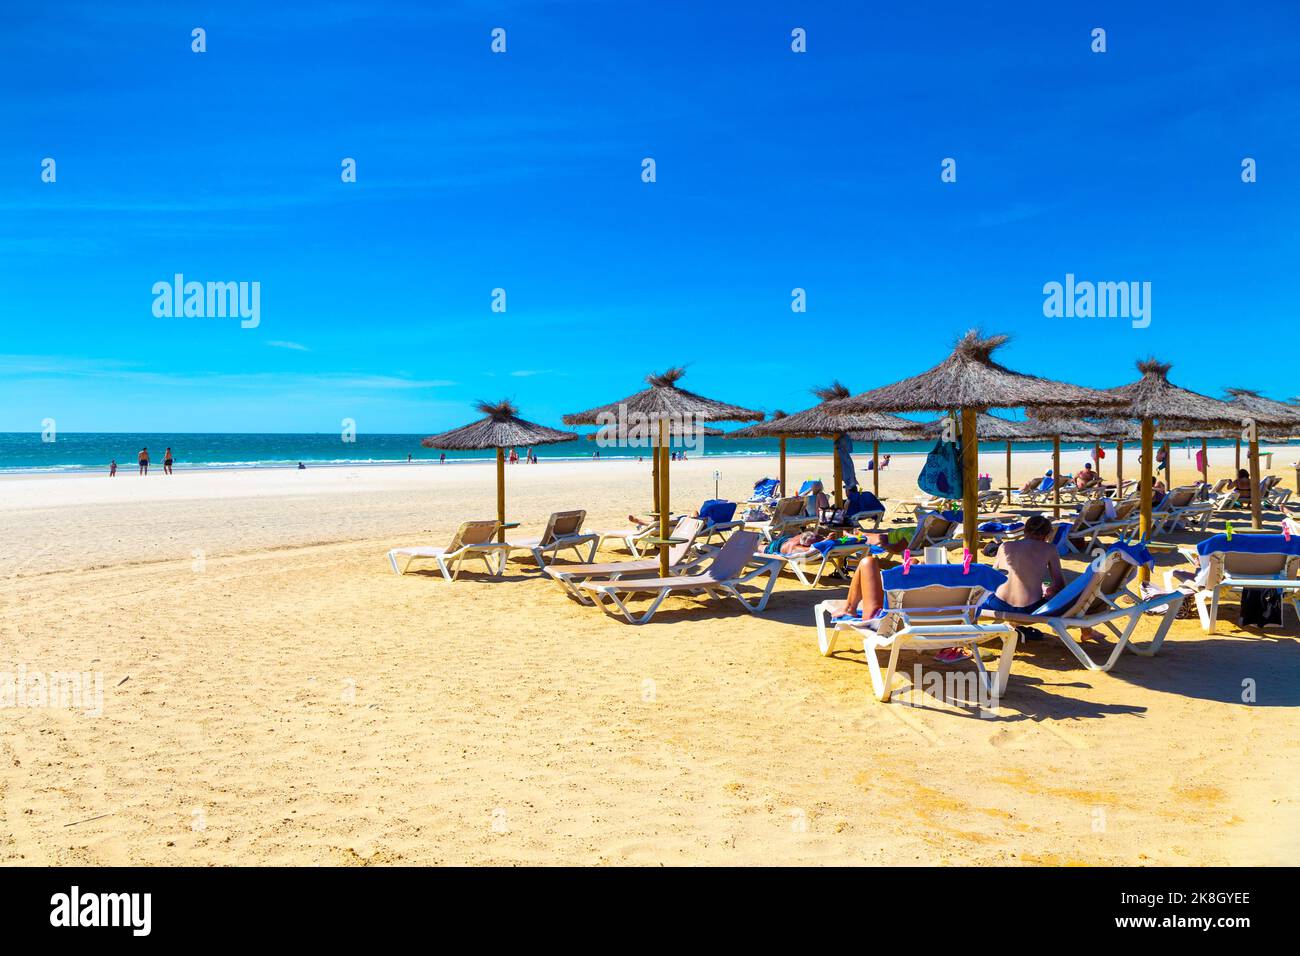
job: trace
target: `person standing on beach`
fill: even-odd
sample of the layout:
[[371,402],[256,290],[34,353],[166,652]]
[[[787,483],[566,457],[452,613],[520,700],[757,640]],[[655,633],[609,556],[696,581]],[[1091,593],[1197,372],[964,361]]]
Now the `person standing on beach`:
[[173,457],[171,447],[165,448],[163,465],[164,469],[164,474],[168,475],[172,474]]
[[445,451],[440,454],[440,464],[445,464],[446,456]]
[[117,464],[114,458],[110,463],[110,468],[109,477],[115,477],[117,470]]
[[149,456],[147,447],[144,447],[138,456],[139,474],[142,475],[147,475],[149,464]]

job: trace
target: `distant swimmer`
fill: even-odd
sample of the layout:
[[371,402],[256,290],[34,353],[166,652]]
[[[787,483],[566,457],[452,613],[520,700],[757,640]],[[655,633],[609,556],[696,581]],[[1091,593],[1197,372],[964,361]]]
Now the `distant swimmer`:
[[112,477],[116,475],[117,471],[117,464],[114,458],[110,464],[110,469],[109,476]]
[[305,464],[300,461],[297,466],[298,470],[305,470]]
[[149,464],[149,456],[147,447],[144,447],[138,456],[139,474],[142,475],[147,475]]

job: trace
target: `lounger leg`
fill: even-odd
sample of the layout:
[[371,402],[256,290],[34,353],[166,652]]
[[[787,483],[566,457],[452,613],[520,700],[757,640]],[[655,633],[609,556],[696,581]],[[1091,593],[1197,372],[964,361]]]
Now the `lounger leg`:
[[1051,625],[1056,635],[1081,664],[1088,670],[1101,670],[1102,668],[1091,660],[1078,643],[1070,636],[1066,627],[1058,620],[1052,620]]
[[1210,602],[1209,620],[1208,633],[1214,633],[1217,623],[1218,612],[1221,592],[1221,588],[1216,586],[1213,590]]
[[877,700],[883,703],[888,703],[892,695],[893,678],[896,671],[898,658],[902,647],[896,640],[891,646],[888,666],[886,671],[882,676],[876,651],[873,647],[867,650],[867,642],[863,641],[871,675],[873,686]]
[[[444,556],[439,556],[435,559],[445,580],[452,583],[455,579],[456,575],[449,570],[447,560]],[[458,572],[458,565],[456,569]]]
[[396,551],[390,550],[387,555],[394,573],[399,574],[403,573],[397,568]]
[[824,601],[815,606],[814,614],[818,638],[818,643],[820,651],[823,656],[830,656],[834,650],[839,629],[834,624],[829,627],[831,614],[830,602]]
[[1140,647],[1130,642],[1128,646],[1130,651],[1143,656],[1150,657],[1158,653],[1186,598],[1182,598],[1169,605],[1155,634],[1151,640],[1146,646]]
[[[988,693],[993,697],[993,707],[997,705],[1006,691],[1006,686],[1011,678],[1011,663],[1015,658],[1015,645],[1019,639],[1019,634],[1013,626],[1010,632],[1002,638],[1002,656],[997,658],[997,671],[993,679],[993,684]],[[979,649],[976,648],[975,658],[979,658]]]

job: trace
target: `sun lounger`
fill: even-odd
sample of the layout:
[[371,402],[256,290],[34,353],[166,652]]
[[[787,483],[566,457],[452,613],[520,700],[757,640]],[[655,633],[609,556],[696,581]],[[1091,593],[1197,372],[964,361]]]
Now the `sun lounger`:
[[769,506],[774,505],[779,499],[780,489],[780,480],[776,478],[763,478],[757,483],[751,496],[746,500],[745,504],[752,505]]
[[744,520],[734,520],[737,507],[735,502],[722,499],[711,499],[702,504],[697,514],[705,521],[704,531],[705,543],[711,544],[715,536],[720,540],[733,531],[744,527]]
[[1063,556],[1070,553],[1081,554],[1090,553],[1097,544],[1097,538],[1107,523],[1107,501],[1097,499],[1083,503],[1067,527],[1062,537],[1060,532],[1055,540],[1059,542],[1058,551],[1064,546]]
[[780,500],[774,509],[771,517],[765,520],[744,522],[744,529],[758,532],[766,541],[771,542],[783,536],[797,532],[810,524],[815,524],[817,518],[806,513],[807,499],[796,496]]
[[[434,560],[446,581],[454,581],[459,574],[461,565],[465,560],[476,557],[482,559],[487,567],[488,573],[497,576],[502,575],[508,548],[493,539],[499,524],[495,520],[468,521],[462,524],[447,547],[417,547],[393,549],[386,553],[395,574],[404,574],[413,562],[420,560]],[[397,562],[403,558],[405,562],[400,569]]]
[[953,548],[963,543],[960,533],[962,522],[962,512],[932,512],[923,513],[919,516],[917,528],[907,546],[912,551],[919,554],[927,547],[938,547]]
[[[1028,614],[985,610],[984,614],[996,620],[1027,626],[1047,626],[1086,669],[1108,672],[1126,649],[1143,656],[1152,656],[1158,652],[1183,603],[1183,595],[1175,590],[1143,601],[1127,588],[1141,566],[1155,563],[1145,546],[1119,543],[1111,546],[1101,558],[1090,563],[1087,569],[1056,595]],[[1077,641],[1069,635],[1069,630],[1104,627],[1117,638],[1117,643],[1104,663],[1095,663]],[[1164,607],[1165,612],[1152,640],[1143,647],[1132,645],[1131,638],[1143,614]],[[1121,606],[1118,602],[1122,599],[1133,601],[1131,605]],[[1125,623],[1121,631],[1117,622]]]
[[[855,557],[860,558],[872,552],[873,547],[869,542],[858,540],[847,543],[836,543],[832,540],[817,542],[813,547],[791,554],[769,553],[765,552],[755,555],[754,562],[774,559],[780,562],[783,568],[790,570],[801,584],[816,588],[827,572],[847,573],[848,562]],[[808,576],[810,572],[814,575],[810,581]]]
[[1174,570],[1165,573],[1166,589],[1178,588],[1193,595],[1204,632],[1215,633],[1221,595],[1225,591],[1244,591],[1248,589],[1279,589],[1300,618],[1300,538],[1294,535],[1288,540],[1283,534],[1232,534],[1216,534],[1192,548],[1179,549],[1195,568],[1192,572]]
[[[602,579],[577,582],[578,586],[603,610],[612,616],[622,615],[629,623],[640,625],[648,622],[669,595],[700,594],[734,597],[747,611],[758,612],[765,608],[780,570],[780,561],[762,561],[757,567],[746,569],[753,560],[760,541],[760,534],[752,531],[735,531],[713,557],[710,564],[695,574],[625,580]],[[638,615],[627,606],[626,600],[637,592],[653,595],[650,607]],[[750,585],[764,577],[768,578],[757,599],[751,603],[741,592],[741,586]]]
[[1173,488],[1162,501],[1159,509],[1153,510],[1152,523],[1152,536],[1182,530],[1196,530],[1205,533],[1209,521],[1215,510],[1215,502],[1200,497],[1202,489],[1199,484]]
[[[886,605],[878,616],[866,622],[861,619],[832,619],[834,602],[821,602],[814,610],[820,650],[827,657],[834,652],[838,638],[849,636],[861,638],[875,698],[883,703],[889,701],[900,652],[906,648],[921,651],[957,646],[971,647],[971,658],[985,691],[996,701],[1005,691],[1017,641],[1016,629],[1002,623],[977,623],[976,616],[984,599],[1006,580],[1006,575],[988,565],[974,564],[965,574],[962,565],[922,565],[912,566],[909,571],[897,566],[881,573]],[[976,646],[999,638],[1003,643],[996,675],[989,675]],[[889,650],[888,666],[883,672],[877,655],[880,650]]]
[[[655,557],[640,560],[572,565],[550,565],[544,572],[572,597],[584,604],[595,604],[592,598],[578,586],[579,582],[596,579],[615,581],[634,576],[657,576],[660,570],[659,558]],[[708,555],[694,550],[705,525],[704,520],[692,517],[680,518],[670,535],[681,540],[669,548],[669,569],[674,574],[687,574],[708,559]]]
[[[541,537],[506,543],[509,551],[522,550],[530,552],[540,568],[545,568],[547,555],[553,559],[558,552],[564,550],[573,550],[584,563],[590,563],[594,558],[600,537],[597,533],[585,533],[581,530],[586,514],[585,509],[552,513]],[[590,546],[584,558],[583,549],[586,544]]]

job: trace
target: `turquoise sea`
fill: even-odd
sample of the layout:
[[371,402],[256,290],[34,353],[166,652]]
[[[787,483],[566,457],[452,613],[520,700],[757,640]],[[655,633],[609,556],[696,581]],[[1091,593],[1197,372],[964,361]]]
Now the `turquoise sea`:
[[[420,447],[421,434],[358,434],[353,442],[343,442],[339,434],[157,433],[57,433],[49,442],[38,432],[0,432],[0,473],[79,472],[103,470],[115,458],[120,468],[134,468],[139,450],[148,447],[153,465],[161,468],[165,448],[172,447],[176,469],[208,469],[296,467],[299,462],[315,467],[387,464],[406,461],[409,453],[415,461],[438,461],[441,452]],[[704,457],[774,455],[779,448],[776,439],[729,439],[716,437],[703,440]],[[591,459],[596,443],[584,440],[536,448],[541,459]],[[831,448],[828,440],[792,439],[787,442],[788,455],[827,455]],[[899,454],[929,451],[931,442],[882,443],[881,453]],[[635,458],[647,455],[645,448],[600,448],[601,458]],[[494,458],[493,450],[477,452],[447,452],[447,462],[473,461]],[[1050,442],[1015,445],[1016,450],[1050,450]],[[871,453],[869,444],[859,442],[854,453],[859,457]],[[1073,441],[1062,448],[1084,451],[1092,446]]]

